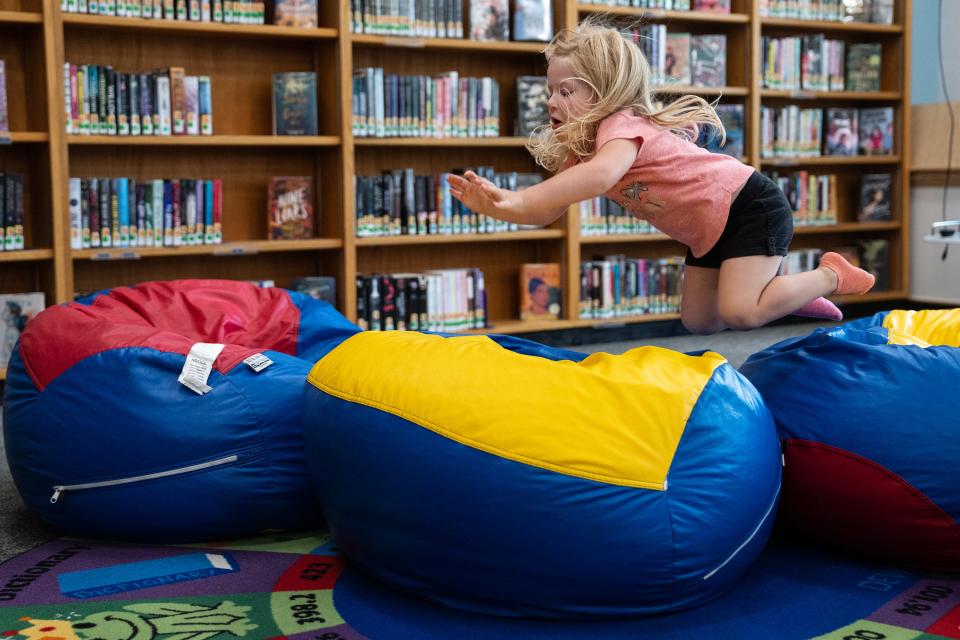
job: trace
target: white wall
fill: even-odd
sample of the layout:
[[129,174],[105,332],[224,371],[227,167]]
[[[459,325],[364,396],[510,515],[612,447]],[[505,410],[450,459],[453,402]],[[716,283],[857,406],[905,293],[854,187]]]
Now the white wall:
[[[911,297],[916,300],[960,305],[960,245],[951,245],[946,262],[940,260],[944,245],[925,243],[923,237],[929,234],[932,222],[941,219],[942,187],[914,187],[911,191],[911,210],[912,214],[910,263]],[[939,25],[938,4],[937,0],[914,0],[912,20],[911,99],[914,104],[945,102],[938,63],[937,30]],[[943,51],[947,90],[953,103],[960,101],[960,47],[956,46],[957,34],[960,29],[960,0],[943,0]],[[960,188],[951,188],[948,192],[947,220],[960,219]],[[954,111],[957,122],[954,135],[960,137],[960,111]],[[953,160],[955,166],[960,165],[960,157]]]

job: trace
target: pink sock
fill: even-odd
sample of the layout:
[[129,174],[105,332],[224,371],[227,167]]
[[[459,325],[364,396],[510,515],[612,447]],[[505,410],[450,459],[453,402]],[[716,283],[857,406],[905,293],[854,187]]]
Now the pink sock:
[[855,267],[839,254],[834,252],[827,252],[820,258],[820,266],[828,269],[836,274],[838,281],[834,294],[866,294],[873,286],[876,279],[873,275],[862,269]]
[[820,297],[803,306],[791,314],[798,316],[839,321],[843,319],[843,315],[839,308],[831,302],[825,298]]

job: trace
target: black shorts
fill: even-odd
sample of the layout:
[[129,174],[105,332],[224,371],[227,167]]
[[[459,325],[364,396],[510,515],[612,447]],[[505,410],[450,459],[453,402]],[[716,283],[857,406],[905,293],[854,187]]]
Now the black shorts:
[[705,254],[699,258],[694,257],[688,248],[684,264],[706,268],[719,268],[725,259],[757,255],[786,256],[793,234],[793,215],[787,199],[780,188],[769,178],[756,171],[748,180],[731,206],[726,225],[717,243]]

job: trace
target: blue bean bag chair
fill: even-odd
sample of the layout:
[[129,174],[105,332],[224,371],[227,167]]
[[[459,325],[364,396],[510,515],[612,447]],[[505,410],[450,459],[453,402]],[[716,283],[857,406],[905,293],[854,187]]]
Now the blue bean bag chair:
[[[25,504],[53,528],[67,535],[148,541],[194,541],[308,527],[318,522],[318,511],[305,464],[302,433],[302,387],[312,365],[341,340],[360,331],[326,303],[280,289],[262,289],[237,281],[192,280],[150,283],[113,289],[83,301],[47,308],[26,327],[8,368],[3,423],[6,453],[13,478]],[[202,395],[179,381],[187,355],[196,343],[222,343]],[[243,361],[259,353],[273,362],[258,371]]]
[[783,444],[785,458],[783,516],[798,529],[822,541],[887,561],[939,571],[960,571],[960,347],[960,309],[921,311],[891,311],[775,344],[751,356],[740,370],[758,389],[774,416]]
[[488,614],[556,618],[597,618],[659,613],[698,605],[730,589],[756,557],[767,540],[778,496],[781,461],[773,422],[755,390],[720,355],[689,355],[647,346],[620,356],[569,352],[514,338],[367,332],[348,338],[314,366],[305,389],[305,435],[308,459],[324,513],[338,546],[356,567],[398,589],[459,608]]

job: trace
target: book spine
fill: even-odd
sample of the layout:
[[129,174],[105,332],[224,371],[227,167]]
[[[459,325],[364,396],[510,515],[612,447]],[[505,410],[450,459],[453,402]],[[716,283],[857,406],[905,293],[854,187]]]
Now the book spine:
[[[81,196],[81,180],[78,178],[69,178],[69,185],[70,236],[70,243],[71,249],[78,250],[82,249],[82,225],[80,200]],[[4,245],[6,249],[9,246],[11,233],[5,232]],[[6,176],[5,180],[6,184],[6,189],[10,190],[11,176]],[[10,198],[5,198],[5,201],[9,202]]]
[[198,81],[199,117],[200,133],[203,135],[213,135],[212,110],[212,97],[211,82],[209,76],[199,76]]
[[96,177],[89,180],[88,191],[89,204],[88,206],[90,221],[91,232],[90,237],[90,244],[91,248],[99,248],[101,245],[100,199],[99,192],[99,181]]

